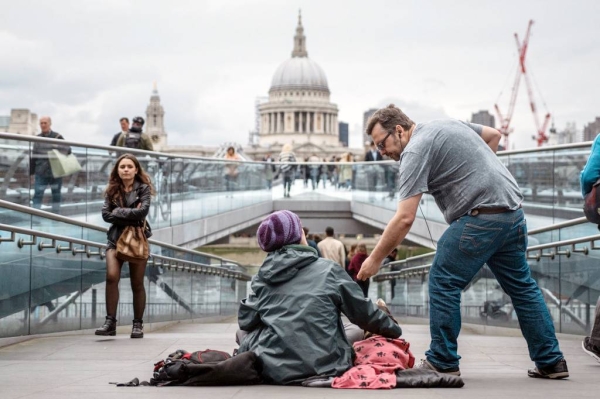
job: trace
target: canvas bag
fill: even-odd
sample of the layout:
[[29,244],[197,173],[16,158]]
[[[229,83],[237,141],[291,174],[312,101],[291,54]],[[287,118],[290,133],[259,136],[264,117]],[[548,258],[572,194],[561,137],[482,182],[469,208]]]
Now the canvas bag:
[[116,257],[121,260],[131,262],[146,261],[149,257],[149,245],[146,236],[144,232],[146,227],[146,220],[144,220],[143,227],[137,226],[129,226],[125,227],[116,244]]
[[585,216],[591,223],[598,224],[600,229],[600,196],[598,192],[598,187],[600,184],[600,180],[598,180],[593,186],[591,191],[585,195],[583,209]]
[[52,150],[48,151],[48,158],[51,168],[53,177],[58,178],[71,175],[80,171],[82,168],[74,154],[65,155],[56,149]]

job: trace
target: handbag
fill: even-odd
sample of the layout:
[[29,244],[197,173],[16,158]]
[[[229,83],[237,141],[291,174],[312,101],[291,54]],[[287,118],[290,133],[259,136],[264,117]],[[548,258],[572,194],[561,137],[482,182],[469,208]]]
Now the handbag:
[[591,223],[598,224],[600,229],[600,196],[598,192],[598,187],[600,184],[600,180],[598,180],[593,186],[591,191],[584,196],[584,202],[583,209],[585,216]]
[[144,222],[143,227],[137,226],[126,226],[116,244],[116,257],[121,260],[131,262],[146,261],[149,257],[149,244],[145,235],[146,223],[146,219]]
[[53,177],[58,178],[71,175],[80,171],[82,168],[74,154],[65,155],[56,149],[52,150],[48,151],[48,158],[50,165]]

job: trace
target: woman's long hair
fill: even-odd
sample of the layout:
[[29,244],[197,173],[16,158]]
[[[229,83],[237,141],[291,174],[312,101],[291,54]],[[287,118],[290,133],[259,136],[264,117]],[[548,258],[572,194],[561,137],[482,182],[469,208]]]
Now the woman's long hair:
[[119,166],[122,160],[127,159],[131,160],[134,164],[137,170],[134,180],[147,185],[150,187],[152,195],[154,195],[155,191],[149,176],[143,169],[136,157],[132,154],[127,153],[120,156],[117,160],[109,176],[109,181],[105,191],[105,195],[112,200],[115,200],[124,193],[124,185],[118,173]]

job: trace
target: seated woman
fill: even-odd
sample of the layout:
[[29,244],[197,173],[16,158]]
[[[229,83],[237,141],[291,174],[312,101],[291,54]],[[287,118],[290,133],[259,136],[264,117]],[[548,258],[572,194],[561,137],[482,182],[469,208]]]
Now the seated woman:
[[352,366],[353,351],[345,332],[341,317],[341,312],[353,323],[365,330],[390,338],[398,338],[402,332],[399,326],[384,312],[364,296],[360,288],[339,265],[330,260],[318,257],[316,251],[308,245],[298,215],[286,210],[272,213],[259,226],[257,236],[259,245],[268,255],[251,284],[252,293],[240,305],[238,320],[240,328],[250,333],[241,339],[239,352],[254,351],[261,362],[263,378],[267,384],[299,384],[305,379],[315,376],[339,376]]

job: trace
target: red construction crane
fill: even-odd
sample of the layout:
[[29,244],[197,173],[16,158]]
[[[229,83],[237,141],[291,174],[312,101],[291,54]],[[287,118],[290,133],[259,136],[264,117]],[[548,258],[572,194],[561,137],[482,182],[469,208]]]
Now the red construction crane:
[[510,125],[515,106],[521,75],[524,77],[527,88],[531,111],[533,115],[536,128],[536,136],[532,137],[537,141],[538,148],[544,143],[547,142],[548,138],[546,131],[549,121],[551,117],[550,113],[546,113],[543,123],[540,125],[538,114],[527,70],[525,63],[525,59],[532,25],[534,21],[530,19],[523,42],[521,43],[517,33],[514,34],[519,55],[519,66],[517,70],[511,93],[511,97],[507,115],[503,116],[499,108],[498,103],[494,106],[500,122],[500,131],[504,136],[504,145],[505,149],[509,149],[509,135],[513,130]]

